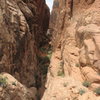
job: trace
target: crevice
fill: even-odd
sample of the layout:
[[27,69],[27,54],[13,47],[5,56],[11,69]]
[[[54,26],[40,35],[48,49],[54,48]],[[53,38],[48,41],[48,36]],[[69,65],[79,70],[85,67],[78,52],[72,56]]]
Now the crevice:
[[65,23],[66,17],[66,13],[65,11],[62,22],[61,30],[63,30]]
[[74,0],[71,0],[70,9],[71,10],[70,13],[70,18],[74,17],[73,16],[73,10],[74,4]]
[[[42,44],[38,51],[37,57],[39,70],[40,70],[40,75],[37,76],[37,78],[41,78],[39,80],[40,82],[40,86],[36,87],[38,88],[38,91],[39,95],[38,95],[40,99],[38,100],[42,100],[41,99],[44,93],[46,88],[45,89],[45,84],[47,80],[47,75],[48,69],[50,62],[50,60],[52,53],[51,45],[49,44],[50,40],[49,41],[50,37],[47,35],[45,39],[49,38],[48,39],[46,43],[43,44],[45,45]],[[40,90],[42,89],[42,94]],[[38,83],[37,81],[36,85]],[[41,79],[41,82],[40,80]]]
[[[44,29],[39,28],[41,27],[41,23],[39,22],[39,17],[36,16],[40,16],[35,14],[31,7],[27,7],[31,10],[31,12],[27,11],[29,12],[26,12],[27,9],[24,3],[22,2],[19,2],[18,5],[23,14],[24,15],[29,26],[30,32],[33,36],[34,35],[35,40],[36,44],[36,49],[37,47],[36,53],[37,65],[37,69],[38,71],[34,74],[35,80],[36,81],[35,84],[31,84],[30,87],[36,87],[38,92],[37,95],[37,100],[41,100],[42,97],[44,93],[45,89],[45,85],[47,78],[48,67],[49,67],[51,55],[52,54],[51,45],[49,44],[50,40],[50,36],[46,34],[46,32],[48,28],[49,22],[48,24],[49,20],[48,22],[48,17],[42,19],[42,18],[40,19],[44,21],[43,24],[42,28]],[[44,11],[42,12],[46,14],[48,13],[48,9],[47,9]],[[23,1],[26,3],[26,2],[29,3],[30,3],[30,2],[26,0],[27,1]],[[41,91],[42,88],[42,93]],[[38,20],[36,20],[37,18]],[[36,25],[33,25],[34,24]]]

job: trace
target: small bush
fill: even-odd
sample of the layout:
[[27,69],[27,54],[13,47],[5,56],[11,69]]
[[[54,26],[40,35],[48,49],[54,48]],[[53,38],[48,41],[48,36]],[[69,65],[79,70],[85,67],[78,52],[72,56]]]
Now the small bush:
[[47,53],[47,49],[45,48],[40,48],[40,51],[44,53]]
[[100,87],[99,87],[95,89],[94,92],[98,95],[100,95]]
[[83,95],[86,91],[82,89],[80,89],[79,92],[80,95]]
[[76,67],[80,67],[80,64],[78,63],[76,63]]
[[52,54],[48,54],[47,56],[49,59],[50,60],[52,56]]
[[42,57],[43,56],[39,57],[38,55],[38,60],[40,64],[43,64],[51,62],[50,61],[49,57],[48,56]]
[[63,83],[63,86],[66,87],[68,86],[68,83]]
[[63,71],[58,71],[57,75],[60,76],[64,77],[65,76]]
[[16,86],[17,85],[16,82],[12,82],[12,85]]
[[48,56],[45,56],[45,58],[44,56],[42,60],[44,64],[50,62],[50,60]]
[[83,86],[88,87],[90,87],[91,83],[88,81],[84,81],[83,84]]
[[52,51],[50,50],[48,50],[48,54],[52,54]]
[[2,87],[6,87],[7,85],[7,78],[5,77],[0,76],[0,86]]
[[42,71],[43,75],[46,75],[48,71],[48,65],[44,65],[42,68]]
[[60,66],[63,67],[64,65],[64,61],[62,61],[61,63],[60,61]]

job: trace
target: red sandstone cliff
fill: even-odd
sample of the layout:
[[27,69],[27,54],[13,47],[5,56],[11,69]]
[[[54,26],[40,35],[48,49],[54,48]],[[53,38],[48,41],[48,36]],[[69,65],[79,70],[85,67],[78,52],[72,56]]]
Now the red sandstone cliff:
[[[50,23],[50,27],[49,24],[49,18],[50,16],[49,9],[45,3],[45,0],[0,0],[0,73],[1,71],[0,78],[0,100],[100,100],[100,0],[54,0],[53,10],[51,14]],[[48,45],[48,41],[51,37],[47,38],[52,35],[51,45],[53,46]],[[49,32],[48,37],[46,33],[49,25],[51,31],[47,31]],[[50,56],[52,61],[50,63]],[[51,53],[53,54],[51,58]],[[48,67],[49,64],[49,69]],[[52,48],[52,52],[51,51]]]
[[46,90],[42,99],[43,100],[100,100],[100,93],[99,95],[100,89],[100,74],[99,76],[100,70],[100,20],[100,0],[54,0],[53,10],[52,13],[51,17],[50,26],[52,33],[52,38],[53,52],[51,60],[50,69],[49,67],[47,82],[46,86]]
[[[37,55],[39,46],[41,45],[44,40],[49,23],[49,15],[50,17],[49,9],[45,3],[45,0],[0,0],[0,72],[6,72],[14,76],[20,82],[26,86],[30,88],[32,87],[36,87],[37,83],[37,77],[39,73],[39,70],[37,64]],[[4,95],[3,93],[3,98],[0,94],[0,98],[3,100],[36,100],[34,99],[29,97],[29,99],[26,97],[22,99],[16,99],[17,97],[14,99],[9,96],[10,95]],[[23,91],[25,92],[24,90],[20,90],[23,92]],[[13,94],[14,93],[10,94],[13,95]],[[18,95],[19,97],[21,96],[19,95]]]

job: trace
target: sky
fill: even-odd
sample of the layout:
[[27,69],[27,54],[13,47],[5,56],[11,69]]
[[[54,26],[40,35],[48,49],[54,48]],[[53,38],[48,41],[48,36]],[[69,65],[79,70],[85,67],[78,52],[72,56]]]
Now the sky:
[[50,12],[52,10],[53,2],[53,0],[46,0],[46,2],[50,9]]

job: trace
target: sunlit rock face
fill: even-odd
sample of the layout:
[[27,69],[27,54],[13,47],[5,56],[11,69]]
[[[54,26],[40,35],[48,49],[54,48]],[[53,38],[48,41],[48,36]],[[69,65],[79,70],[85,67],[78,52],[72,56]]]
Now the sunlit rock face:
[[15,79],[14,77],[7,73],[1,73],[0,76],[0,99],[3,100],[37,100],[37,91],[35,87],[29,88],[26,87]]
[[45,0],[0,0],[0,72],[7,72],[11,74],[22,83],[28,87],[35,87],[36,85],[36,77],[39,72],[37,65],[37,60],[36,56],[38,52],[38,47],[40,46],[41,42],[45,36],[48,27],[49,21],[49,9],[45,3]]
[[50,24],[50,28],[52,33],[52,37],[53,55],[52,55],[50,67],[48,73],[48,77],[46,85],[46,90],[42,99],[43,100],[99,100],[100,98],[98,92],[100,88],[100,37],[100,4],[99,6],[100,0],[54,0],[53,10],[51,15]]

